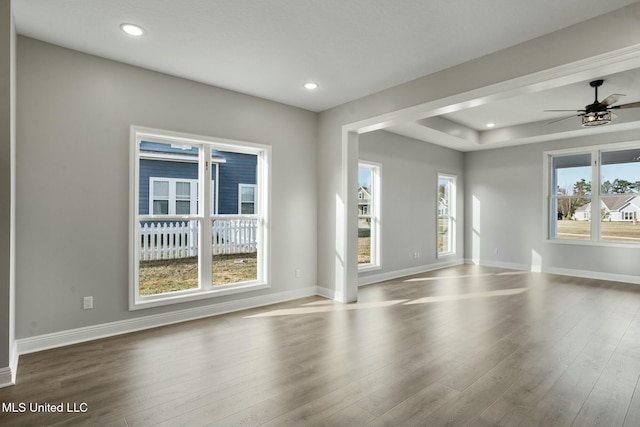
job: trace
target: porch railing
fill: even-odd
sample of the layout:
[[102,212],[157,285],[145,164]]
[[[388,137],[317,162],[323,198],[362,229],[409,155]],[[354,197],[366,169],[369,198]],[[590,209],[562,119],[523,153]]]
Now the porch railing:
[[[139,228],[140,254],[140,261],[184,258],[198,255],[198,221],[159,221],[155,220],[142,223]],[[255,253],[257,248],[258,218],[240,218],[238,219],[213,219],[211,237],[212,251],[213,255],[226,254]]]

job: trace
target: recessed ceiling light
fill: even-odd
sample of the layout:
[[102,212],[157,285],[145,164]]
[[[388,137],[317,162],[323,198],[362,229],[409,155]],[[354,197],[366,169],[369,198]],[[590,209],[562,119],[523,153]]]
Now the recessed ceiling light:
[[124,23],[120,25],[120,27],[124,32],[132,36],[142,36],[145,32],[145,30],[141,27],[134,24],[126,23]]
[[491,128],[495,126],[495,123],[489,122],[491,123],[487,123],[486,126],[487,128]]
[[309,82],[304,84],[304,88],[308,89],[309,90],[314,90],[318,88],[319,86],[317,83],[313,82]]

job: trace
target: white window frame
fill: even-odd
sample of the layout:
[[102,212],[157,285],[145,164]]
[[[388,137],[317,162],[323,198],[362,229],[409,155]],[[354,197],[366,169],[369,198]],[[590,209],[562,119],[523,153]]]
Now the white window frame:
[[[242,214],[242,204],[245,203],[253,203],[254,207],[254,212],[255,214],[257,203],[257,186],[254,184],[244,184],[240,183],[239,185],[238,183],[238,214]],[[254,190],[254,199],[251,201],[243,201],[242,198],[242,192],[243,188],[253,188]]]
[[[600,207],[601,195],[600,181],[601,153],[606,152],[633,149],[640,149],[640,141],[626,142],[558,150],[543,151],[543,195],[544,199],[543,208],[543,227],[544,237],[547,242],[555,244],[561,244],[610,247],[640,247],[640,243],[628,242],[618,242],[601,240],[601,216]],[[557,220],[557,212],[552,212],[553,186],[553,158],[558,157],[579,154],[591,154],[591,196],[591,204],[588,218],[598,218],[597,222],[589,219],[591,226],[590,230],[591,234],[590,240],[579,240],[563,239],[555,237],[552,228]],[[556,215],[556,220],[551,216]],[[625,194],[619,194],[621,198]]]
[[[262,144],[203,136],[143,127],[133,125],[130,129],[130,218],[129,234],[130,238],[129,265],[129,310],[135,310],[264,289],[270,287],[270,271],[269,267],[270,249],[270,178],[271,146]],[[256,213],[252,215],[227,215],[223,217],[246,217],[258,220],[257,280],[213,286],[212,281],[211,244],[199,244],[199,288],[156,295],[144,296],[139,295],[139,263],[140,255],[139,230],[141,221],[170,220],[184,220],[197,221],[199,225],[199,242],[211,242],[213,220],[222,217],[213,212],[214,184],[211,175],[212,149],[257,155],[256,183]],[[199,204],[200,212],[188,215],[139,215],[140,167],[140,159],[146,156],[138,148],[143,140],[183,146],[195,146],[200,148],[198,188],[198,200],[213,201]]]
[[190,183],[190,213],[197,213],[198,199],[198,180],[190,179],[169,178],[161,177],[149,177],[149,215],[161,215],[154,212],[153,206],[154,200],[156,200],[154,193],[154,182],[169,182],[168,207],[168,215],[176,215],[175,207],[177,199],[176,192],[176,185],[178,182],[183,183]]
[[[457,250],[456,245],[456,232],[457,216],[456,212],[457,206],[457,176],[452,174],[442,173],[437,173],[436,190],[436,230],[436,250],[437,258],[446,257],[455,255]],[[449,201],[449,215],[440,215],[439,206],[439,194],[440,180],[446,180],[450,182]],[[447,219],[449,233],[448,234],[448,244],[449,250],[447,251],[440,252],[439,243],[439,225],[440,219]]]
[[358,220],[363,219],[371,219],[370,244],[370,262],[365,264],[358,264],[358,271],[363,272],[381,269],[381,237],[381,178],[382,164],[368,161],[360,160],[358,165],[358,169],[363,168],[371,169],[371,179],[372,179],[370,192],[371,202],[371,211],[367,214],[360,214],[358,211]]

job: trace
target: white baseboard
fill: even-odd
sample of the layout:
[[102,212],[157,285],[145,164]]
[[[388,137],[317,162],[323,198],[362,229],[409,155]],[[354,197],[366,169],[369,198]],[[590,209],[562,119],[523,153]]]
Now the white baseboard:
[[[147,316],[68,330],[20,339],[17,340],[17,354],[26,354],[40,351],[132,332],[193,320],[236,311],[259,307],[314,295],[318,295],[318,289],[314,285],[296,290],[248,298],[200,307]],[[3,372],[0,367],[0,379]]]
[[318,286],[317,289],[317,295],[330,299],[338,301],[340,299],[337,291],[327,288]]
[[11,347],[11,353],[10,357],[9,366],[7,367],[0,368],[0,388],[15,385],[16,381],[16,376],[19,356],[17,348],[17,344],[14,342]]
[[402,277],[413,275],[448,267],[464,264],[462,259],[451,259],[451,260],[425,265],[383,273],[361,277],[358,280],[358,286],[364,286],[384,281],[396,279]]
[[578,277],[591,279],[640,284],[640,278],[639,276],[583,270],[563,268],[553,267],[548,267],[537,265],[527,265],[523,264],[499,262],[483,260],[475,260],[465,259],[465,263],[470,264],[493,267],[517,270],[561,275],[573,277]]
[[608,273],[592,271],[569,269],[561,268],[547,267],[542,269],[544,273],[585,278],[628,283],[636,284],[640,284],[640,277],[633,275],[627,275],[612,273]]
[[10,367],[6,367],[0,368],[0,388],[2,388],[15,385],[16,381],[16,373],[17,367],[8,366]]
[[540,265],[528,265],[516,263],[503,262],[497,261],[470,259],[465,259],[465,264],[470,264],[491,267],[509,269],[522,271],[537,272],[543,271]]
[[2,367],[4,368],[0,368],[0,388],[11,386],[15,384],[15,380],[14,378],[15,376],[10,367]]

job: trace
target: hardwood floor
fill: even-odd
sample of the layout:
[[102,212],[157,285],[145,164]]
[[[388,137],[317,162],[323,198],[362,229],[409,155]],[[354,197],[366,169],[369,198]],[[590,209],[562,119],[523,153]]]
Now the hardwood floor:
[[0,413],[0,425],[227,426],[571,426],[640,426],[640,285],[635,285],[464,265],[360,288],[358,303],[345,305],[314,297],[33,354],[20,356],[17,386],[0,389],[0,401],[17,405],[33,402],[70,405],[82,413]]

